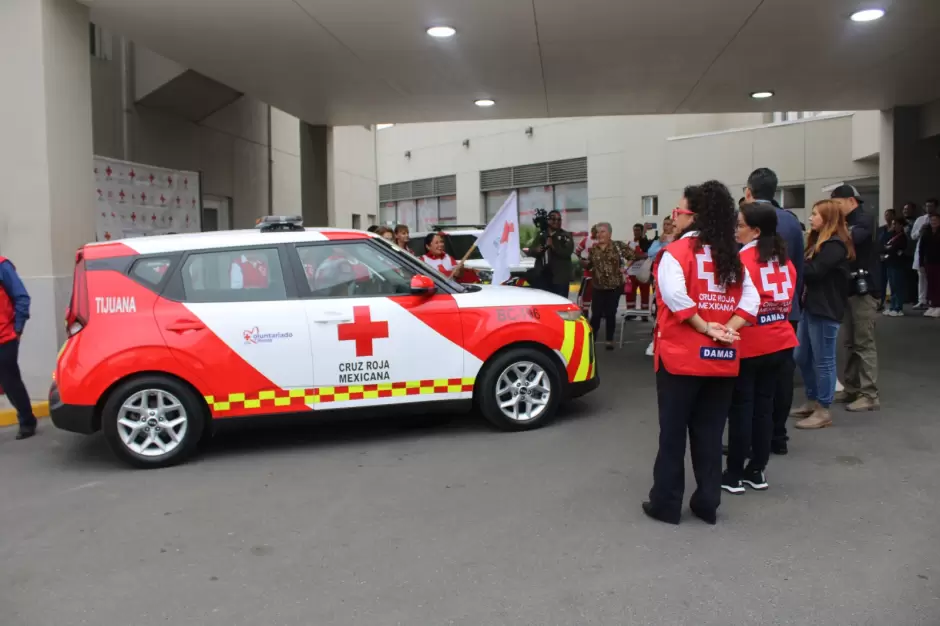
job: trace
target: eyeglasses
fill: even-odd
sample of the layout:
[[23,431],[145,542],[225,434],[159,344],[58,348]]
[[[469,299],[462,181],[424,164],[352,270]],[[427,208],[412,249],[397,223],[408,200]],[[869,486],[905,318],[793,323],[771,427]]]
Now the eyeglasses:
[[679,215],[695,215],[694,212],[686,209],[682,209],[677,207],[673,210],[671,218],[674,222]]

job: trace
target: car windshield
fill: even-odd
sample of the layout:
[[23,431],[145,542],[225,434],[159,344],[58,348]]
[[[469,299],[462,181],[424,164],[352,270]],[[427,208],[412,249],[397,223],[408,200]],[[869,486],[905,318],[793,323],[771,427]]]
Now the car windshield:
[[421,266],[424,274],[435,278],[445,283],[450,287],[457,292],[462,293],[468,291],[464,286],[450,278],[445,276],[434,268],[426,264],[416,257],[401,249],[394,243],[384,238],[379,237],[374,239],[391,248],[399,254],[406,256],[410,256],[418,262]]

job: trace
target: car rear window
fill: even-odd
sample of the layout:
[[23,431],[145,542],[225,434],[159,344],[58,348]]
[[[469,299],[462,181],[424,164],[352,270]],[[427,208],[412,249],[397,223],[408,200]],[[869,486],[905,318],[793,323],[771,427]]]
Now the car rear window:
[[172,261],[170,258],[162,257],[164,258],[149,258],[137,260],[131,270],[131,275],[140,281],[150,286],[156,286],[160,284],[166,274],[169,267]]

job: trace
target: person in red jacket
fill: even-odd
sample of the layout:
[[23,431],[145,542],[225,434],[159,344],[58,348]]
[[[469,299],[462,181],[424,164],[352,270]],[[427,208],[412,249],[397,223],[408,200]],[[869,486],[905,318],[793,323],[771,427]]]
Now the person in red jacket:
[[734,234],[735,229],[734,200],[727,188],[718,181],[709,181],[700,185],[687,187],[672,217],[680,238],[667,246],[656,265],[657,313],[654,352],[660,427],[659,448],[654,467],[654,483],[642,510],[651,518],[671,524],[679,524],[684,490],[686,437],[690,442],[692,461],[697,487],[690,500],[692,513],[710,525],[716,523],[721,494],[722,456],[722,436],[739,367],[738,330],[746,323],[755,322],[760,302],[759,294],[738,255]]
[[232,289],[266,289],[269,285],[268,268],[266,257],[262,254],[249,252],[234,259],[230,269],[230,281]]
[[744,204],[739,211],[736,236],[742,247],[740,254],[742,264],[754,281],[761,300],[756,325],[742,327],[740,331],[740,371],[736,381],[729,416],[729,448],[726,471],[722,478],[722,489],[733,494],[743,493],[745,484],[759,491],[769,488],[764,473],[770,456],[773,433],[773,416],[776,382],[787,363],[791,361],[797,338],[789,319],[794,291],[797,283],[795,267],[788,257],[785,240],[777,233],[777,215],[775,207],[768,203]]
[[17,412],[19,427],[16,439],[21,440],[31,437],[35,434],[37,425],[29,395],[23,382],[18,363],[18,353],[20,340],[29,316],[30,298],[13,264],[6,258],[0,256],[0,386]]

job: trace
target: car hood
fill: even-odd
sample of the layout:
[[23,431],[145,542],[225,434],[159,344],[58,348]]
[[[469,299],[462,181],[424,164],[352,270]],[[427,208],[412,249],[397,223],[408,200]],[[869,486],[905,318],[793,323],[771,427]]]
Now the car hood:
[[[475,271],[492,271],[491,265],[484,259],[471,259],[464,262],[464,266]],[[510,272],[525,272],[533,268],[535,264],[535,259],[531,257],[523,257],[519,265],[514,265],[510,267]]]
[[459,308],[473,308],[503,306],[569,305],[574,306],[570,300],[561,296],[537,289],[497,285],[478,285],[479,289],[465,293],[456,294],[453,296]]

